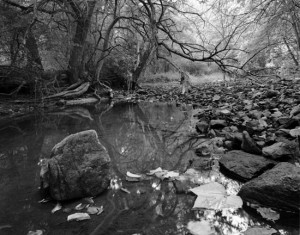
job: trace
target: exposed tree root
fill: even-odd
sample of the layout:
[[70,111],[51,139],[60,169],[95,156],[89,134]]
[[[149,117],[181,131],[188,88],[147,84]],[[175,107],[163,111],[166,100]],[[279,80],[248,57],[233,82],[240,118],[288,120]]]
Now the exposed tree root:
[[90,83],[88,82],[82,84],[76,88],[72,90],[68,90],[52,95],[45,97],[44,99],[62,98],[68,98],[77,97],[82,95],[87,91],[90,86]]

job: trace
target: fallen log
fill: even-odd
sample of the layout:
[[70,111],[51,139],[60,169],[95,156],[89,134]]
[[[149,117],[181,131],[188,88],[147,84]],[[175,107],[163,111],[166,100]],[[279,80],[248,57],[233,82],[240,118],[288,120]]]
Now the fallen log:
[[88,82],[82,84],[75,89],[73,90],[69,90],[58,93],[57,94],[45,97],[44,99],[61,98],[66,98],[77,97],[82,95],[87,91],[90,86],[90,83]]

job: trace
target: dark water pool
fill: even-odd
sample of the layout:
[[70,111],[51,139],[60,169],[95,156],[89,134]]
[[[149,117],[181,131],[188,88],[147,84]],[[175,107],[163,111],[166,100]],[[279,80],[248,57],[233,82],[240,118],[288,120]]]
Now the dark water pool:
[[[264,227],[270,226],[276,229],[279,234],[294,235],[299,234],[298,228],[289,224],[288,220],[283,223],[275,223],[264,220],[250,210],[227,210],[221,211],[205,210],[191,211],[195,197],[187,194],[177,194],[172,182],[152,179],[140,182],[126,182],[126,172],[139,173],[145,173],[158,167],[169,170],[176,170],[183,172],[189,167],[190,161],[194,156],[194,150],[202,140],[192,135],[193,128],[191,127],[193,110],[190,106],[177,107],[173,104],[164,104],[142,103],[136,104],[124,103],[112,106],[104,104],[91,108],[74,108],[54,113],[38,114],[7,121],[0,123],[0,234],[26,234],[30,231],[42,230],[44,234],[58,235],[63,234],[128,234],[132,235],[189,234],[186,226],[189,221],[203,221],[211,227],[210,231],[203,231],[203,235],[209,234],[240,235],[250,226],[257,225]],[[42,198],[38,191],[39,183],[39,168],[38,163],[40,159],[49,157],[52,147],[67,135],[92,128],[98,132],[99,137],[108,150],[112,160],[113,176],[116,187],[94,199],[95,205],[104,207],[104,212],[99,215],[92,215],[91,220],[78,222],[67,222],[67,215],[77,212],[73,208],[80,203],[87,203],[84,199],[63,203],[63,209],[69,209],[68,213],[61,210],[53,214],[51,212],[56,202],[38,203]],[[221,176],[222,181],[228,190],[237,191],[241,184]],[[202,171],[204,179],[213,180],[213,175],[207,167]],[[130,194],[118,189],[124,187]]]

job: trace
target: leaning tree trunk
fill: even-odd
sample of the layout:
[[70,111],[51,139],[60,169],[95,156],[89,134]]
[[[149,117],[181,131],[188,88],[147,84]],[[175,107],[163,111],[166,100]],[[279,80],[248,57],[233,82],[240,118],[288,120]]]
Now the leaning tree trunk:
[[12,31],[11,39],[10,44],[10,65],[12,66],[16,66],[18,67],[17,61],[19,53],[20,48],[20,44],[18,40],[19,33],[16,29]]
[[283,38],[283,40],[285,44],[287,47],[289,53],[296,66],[299,66],[299,63],[292,50],[290,46],[285,38]]
[[135,68],[132,75],[132,81],[130,89],[135,90],[138,81],[140,77],[142,77],[147,67],[155,54],[158,47],[157,38],[158,31],[157,27],[156,14],[156,10],[154,5],[153,2],[149,1],[148,2],[150,9],[149,16],[148,14],[149,19],[149,23],[150,27],[149,26],[150,35],[147,49],[141,54],[142,53],[139,53],[138,58],[139,62],[137,66]]
[[72,74],[72,77],[71,82],[73,83],[78,82],[79,78],[82,73],[84,68],[84,64],[82,63],[83,53],[85,48],[89,27],[90,29],[91,20],[96,3],[96,1],[88,1],[88,11],[87,15],[82,15],[82,12],[77,13],[77,21],[76,30],[75,34],[73,38],[73,46],[71,50],[71,53],[68,66]]
[[107,50],[109,47],[109,40],[111,37],[111,33],[115,25],[119,20],[123,18],[124,17],[115,17],[113,21],[109,26],[107,30],[106,35],[105,35],[103,44],[100,56],[97,62],[96,69],[96,74],[95,76],[97,81],[101,80],[100,79],[100,75],[105,61],[104,62],[106,55],[107,57]]
[[150,44],[146,51],[141,55],[139,57],[139,62],[132,74],[132,81],[129,88],[134,91],[136,88],[136,86],[140,77],[142,77],[144,73],[152,58],[156,48],[152,45]]

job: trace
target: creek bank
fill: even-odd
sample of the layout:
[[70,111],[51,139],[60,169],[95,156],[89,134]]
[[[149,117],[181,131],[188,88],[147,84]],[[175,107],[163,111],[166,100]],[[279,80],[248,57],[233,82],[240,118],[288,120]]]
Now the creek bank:
[[[300,153],[299,148],[300,106],[300,82],[296,80],[286,80],[270,79],[265,81],[253,80],[238,81],[234,84],[218,83],[203,84],[202,86],[192,88],[190,93],[184,95],[180,95],[180,89],[177,85],[166,87],[145,87],[130,95],[123,92],[116,92],[112,101],[117,102],[122,101],[137,102],[145,100],[151,102],[174,102],[179,105],[190,104],[194,107],[196,112],[195,117],[200,121],[196,124],[199,134],[212,138],[217,137],[222,138],[222,146],[227,150],[242,150],[246,152],[262,156],[276,161],[274,165],[282,161],[288,161],[292,164],[299,164]],[[253,177],[248,177],[240,176],[246,180],[253,180],[269,168],[254,164],[251,168],[254,169]],[[282,152],[283,156],[278,157],[268,150],[276,145],[276,152]],[[223,164],[222,168],[229,171],[230,169]]]
[[[234,150],[221,155],[220,163],[221,171],[231,177],[247,182],[242,188],[240,192],[241,197],[246,201],[255,202],[261,206],[274,208],[279,211],[290,211],[299,213],[299,200],[300,196],[299,187],[299,171],[300,153],[299,149],[300,145],[299,133],[300,127],[300,95],[299,91],[300,85],[299,81],[285,80],[271,80],[264,84],[256,82],[249,85],[229,87],[221,87],[221,92],[218,91],[219,99],[214,99],[215,93],[203,90],[206,94],[209,93],[211,102],[201,109],[196,115],[199,121],[196,125],[196,129],[200,134],[204,134],[203,122],[207,123],[211,123],[206,131],[208,137],[219,137],[224,143],[220,145],[228,150]],[[214,91],[217,88],[211,88],[210,91]],[[223,125],[215,125],[215,123],[221,124]]]
[[[300,154],[300,141],[299,137],[300,123],[300,80],[294,80],[276,79],[239,81],[233,84],[220,83],[212,84],[204,84],[200,87],[193,87],[190,93],[180,96],[177,87],[161,88],[155,90],[150,87],[139,91],[127,99],[133,101],[147,100],[151,102],[175,102],[179,105],[188,103],[193,105],[198,121],[195,125],[196,130],[201,136],[205,135],[210,138],[220,137],[222,141],[221,146],[228,150],[238,150],[239,152],[233,152],[221,155],[220,165],[223,172],[236,177],[243,181],[254,181],[260,177],[272,185],[272,178],[268,177],[272,168],[281,162],[287,162],[295,168],[299,170]],[[285,189],[286,193],[277,198],[273,198],[278,210],[290,210],[294,211],[298,206],[295,200],[290,201],[291,206],[287,207],[279,202],[293,198],[299,198],[299,192],[285,187],[285,180],[281,180],[274,187],[279,189]],[[270,203],[260,200],[261,206],[271,207]],[[297,175],[295,174],[289,176],[292,181],[298,182]],[[262,188],[260,189],[265,193],[268,193]],[[263,187],[259,183],[258,188]],[[244,199],[247,193],[244,191]],[[248,154],[255,154],[255,157]],[[262,193],[260,196],[264,198]]]

